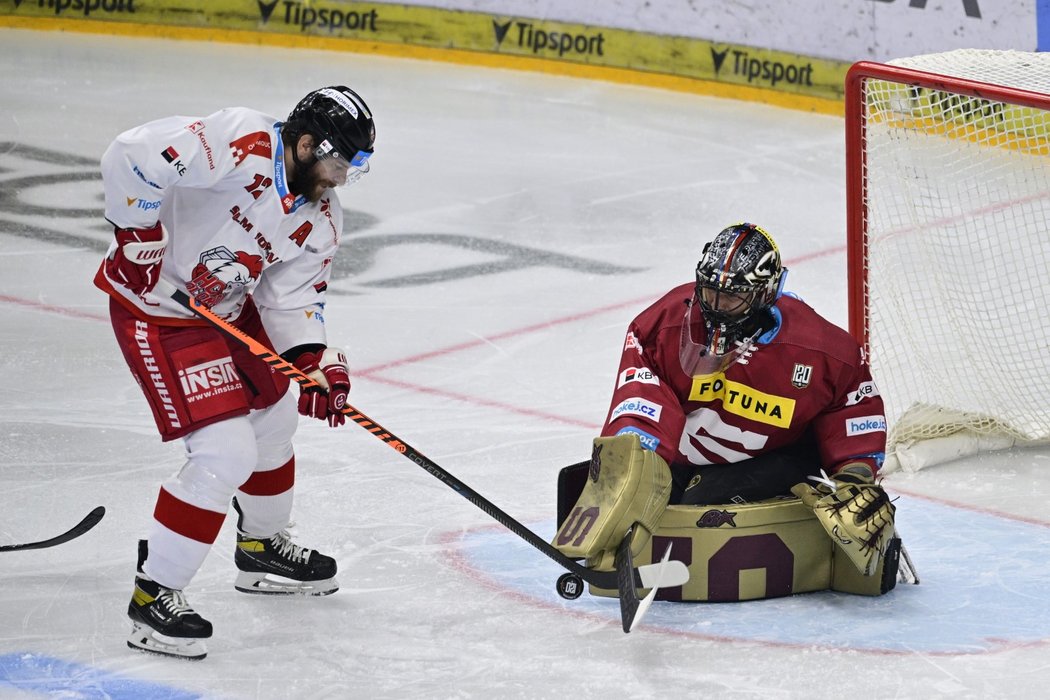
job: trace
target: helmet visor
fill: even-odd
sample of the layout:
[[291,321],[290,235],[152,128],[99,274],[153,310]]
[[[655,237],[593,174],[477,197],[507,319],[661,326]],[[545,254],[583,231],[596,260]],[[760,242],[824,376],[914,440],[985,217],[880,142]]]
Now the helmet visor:
[[314,154],[316,159],[320,177],[335,183],[335,186],[346,186],[354,183],[370,170],[369,161],[372,152],[358,151],[348,159],[341,153],[335,150],[328,140],[324,140],[315,150]]

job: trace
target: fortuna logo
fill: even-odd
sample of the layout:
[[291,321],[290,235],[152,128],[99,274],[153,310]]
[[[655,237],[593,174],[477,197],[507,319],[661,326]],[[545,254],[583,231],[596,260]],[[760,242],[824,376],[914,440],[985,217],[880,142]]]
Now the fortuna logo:
[[610,421],[615,419],[623,415],[637,415],[651,419],[655,422],[659,422],[662,409],[662,407],[647,401],[640,397],[633,397],[625,400],[611,410]]
[[846,435],[851,436],[877,432],[885,432],[887,429],[887,423],[884,415],[874,415],[848,419],[845,420]]
[[745,384],[726,379],[722,373],[694,377],[688,400],[704,403],[721,402],[725,411],[762,423],[784,428],[791,426],[796,401],[790,398],[761,392]]

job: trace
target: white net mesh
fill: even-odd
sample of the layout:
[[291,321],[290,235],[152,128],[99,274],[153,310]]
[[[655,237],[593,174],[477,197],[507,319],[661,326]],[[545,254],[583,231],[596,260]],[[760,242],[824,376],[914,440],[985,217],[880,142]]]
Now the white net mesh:
[[[868,333],[872,370],[886,403],[890,449],[957,433],[1004,436],[1007,442],[1050,440],[1050,323],[1047,319],[1050,288],[1050,95],[1045,110],[869,77],[865,82],[865,162],[867,223],[865,276],[869,309]],[[1050,55],[980,50],[962,50],[893,61],[891,65],[1050,94]]]

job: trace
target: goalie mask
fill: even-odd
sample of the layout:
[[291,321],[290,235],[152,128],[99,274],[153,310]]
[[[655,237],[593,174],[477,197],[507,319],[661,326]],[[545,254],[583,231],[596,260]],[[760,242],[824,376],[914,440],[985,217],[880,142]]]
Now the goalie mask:
[[[368,160],[374,151],[375,127],[371,112],[361,97],[354,91],[344,86],[332,86],[313,91],[304,97],[291,112],[283,126],[284,132],[290,143],[296,143],[301,135],[308,134],[313,136],[317,145],[313,155],[331,173],[339,172],[336,179],[340,185],[353,183],[369,170]],[[296,149],[292,149],[293,158],[299,167],[308,165],[300,162]]]
[[[706,373],[723,369],[750,345],[750,341],[773,323],[768,310],[780,295],[785,274],[778,249],[771,236],[761,227],[748,223],[739,223],[726,228],[705,246],[696,270],[695,294],[687,310],[683,333],[681,356],[683,369],[692,374],[698,371]],[[703,313],[703,323],[695,312],[697,305]],[[707,356],[708,362],[697,362]]]

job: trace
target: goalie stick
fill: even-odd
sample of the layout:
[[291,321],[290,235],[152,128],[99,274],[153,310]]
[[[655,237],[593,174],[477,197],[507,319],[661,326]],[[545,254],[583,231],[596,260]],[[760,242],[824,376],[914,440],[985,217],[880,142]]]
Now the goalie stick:
[[[433,461],[352,406],[348,403],[341,411],[350,419],[465,498],[509,530],[570,572],[559,579],[558,591],[566,598],[579,597],[579,588],[573,576],[599,588],[619,590],[619,574],[615,571],[599,571],[588,567],[569,557],[506,513]],[[193,297],[162,280],[158,285],[158,291],[165,294],[218,330],[247,347],[251,353],[271,366],[273,370],[284,374],[304,388],[319,387],[318,383],[276,353],[214,313]],[[635,587],[651,588],[657,580],[664,586],[683,585],[689,578],[688,567],[677,559],[632,568]]]
[[[633,631],[641,621],[645,613],[651,605],[659,588],[674,585],[672,581],[663,579],[660,574],[666,569],[660,569],[656,577],[646,583],[651,589],[644,599],[639,599],[634,579],[631,574],[633,567],[633,558],[631,547],[634,531],[633,527],[628,532],[617,549],[615,557],[615,564],[621,612],[622,629],[626,633]],[[669,544],[659,564],[669,564],[672,546]]]
[[0,546],[0,552],[7,551],[16,551],[47,548],[59,545],[74,539],[84,534],[90,530],[101,520],[105,513],[105,509],[102,505],[95,508],[76,525],[67,531],[49,539],[36,542]]

